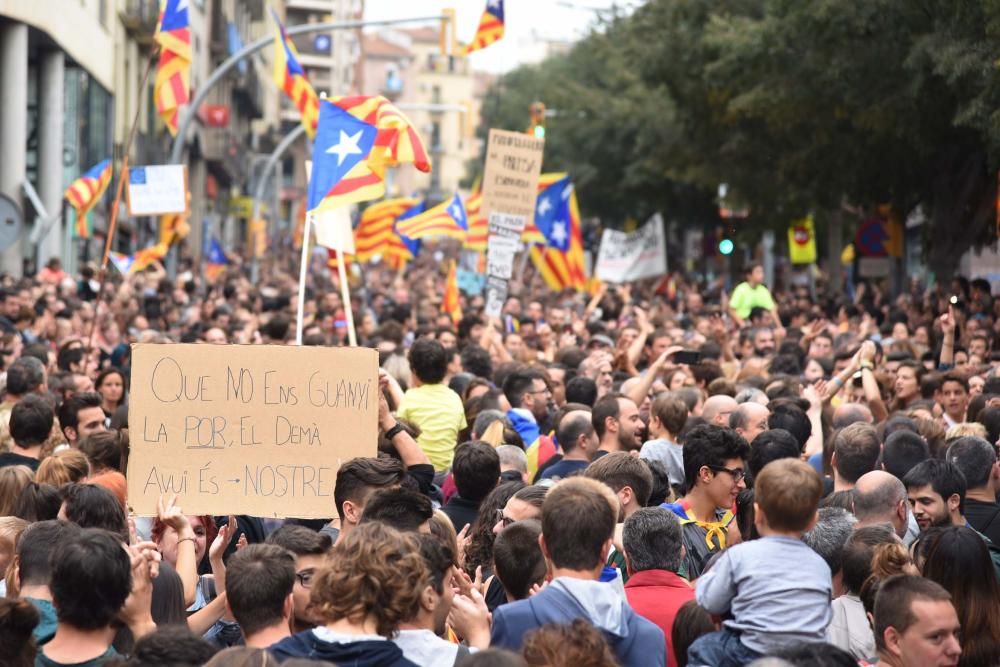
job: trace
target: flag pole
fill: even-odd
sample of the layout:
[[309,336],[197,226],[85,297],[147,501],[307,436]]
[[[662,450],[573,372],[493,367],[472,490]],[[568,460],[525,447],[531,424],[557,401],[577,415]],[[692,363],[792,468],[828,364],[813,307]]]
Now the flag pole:
[[[124,150],[122,165],[107,231],[104,249],[98,278],[99,286],[97,303],[99,307],[107,276],[107,267],[116,229],[124,184],[128,171],[129,154],[135,135],[142,106],[137,99],[136,109]],[[154,48],[150,54],[139,90],[145,92],[149,75],[159,51],[158,47]],[[93,350],[94,341],[99,313],[96,307],[90,332],[87,351]]]
[[301,346],[303,338],[304,303],[305,295],[305,284],[306,276],[309,260],[309,244],[312,218],[312,214],[307,210],[303,228],[302,244],[299,279],[299,290],[297,308],[296,345]]
[[349,345],[352,347],[357,347],[357,341],[353,315],[353,309],[351,304],[349,288],[345,266],[346,262],[346,254],[339,250],[337,252],[337,263],[340,289],[348,332]]

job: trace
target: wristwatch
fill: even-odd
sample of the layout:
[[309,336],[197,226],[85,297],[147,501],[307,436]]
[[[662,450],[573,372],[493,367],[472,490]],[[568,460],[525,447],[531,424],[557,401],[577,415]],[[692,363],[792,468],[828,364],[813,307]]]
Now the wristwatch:
[[396,435],[405,430],[404,426],[398,422],[396,424],[385,432],[386,439],[390,441],[393,440]]

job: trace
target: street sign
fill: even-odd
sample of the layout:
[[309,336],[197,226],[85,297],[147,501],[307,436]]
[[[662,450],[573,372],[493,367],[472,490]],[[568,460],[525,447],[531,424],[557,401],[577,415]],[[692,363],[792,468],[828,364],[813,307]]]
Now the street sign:
[[24,221],[22,212],[15,202],[5,195],[0,194],[0,252],[4,251],[12,246],[22,235],[24,231]]
[[868,218],[861,223],[856,234],[855,242],[859,255],[867,257],[885,257],[887,253],[886,242],[889,241],[889,236],[881,219],[875,218]]

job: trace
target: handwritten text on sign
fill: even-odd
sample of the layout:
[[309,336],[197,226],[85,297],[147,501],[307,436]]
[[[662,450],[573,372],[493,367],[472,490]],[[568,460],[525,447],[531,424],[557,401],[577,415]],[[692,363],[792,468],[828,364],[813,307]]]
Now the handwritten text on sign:
[[500,130],[490,128],[482,184],[482,212],[488,219],[491,213],[499,212],[523,216],[526,225],[530,225],[533,220],[536,202],[538,181],[541,173],[544,141],[523,133]]
[[154,515],[159,495],[177,493],[185,514],[241,514],[282,517],[325,518],[335,516],[333,496],[336,473],[341,463],[357,456],[377,455],[378,384],[376,351],[367,349],[267,346],[160,345],[150,344],[133,346],[129,421],[132,436],[128,473],[128,503],[138,515]]

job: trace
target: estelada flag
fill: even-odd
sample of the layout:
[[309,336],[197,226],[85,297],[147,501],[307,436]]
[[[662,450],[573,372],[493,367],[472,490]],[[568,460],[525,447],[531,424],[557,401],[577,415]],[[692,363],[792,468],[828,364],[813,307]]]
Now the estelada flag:
[[466,46],[465,53],[467,54],[487,47],[503,38],[505,30],[503,0],[488,0],[475,35],[471,43]]
[[77,236],[81,238],[89,238],[90,234],[86,216],[98,202],[110,184],[112,176],[112,165],[110,159],[106,159],[94,166],[71,183],[65,191],[64,196],[76,211],[77,217]]
[[310,138],[315,137],[319,116],[319,98],[306,76],[305,71],[299,63],[298,54],[293,42],[289,39],[284,27],[278,19],[277,15],[272,8],[271,13],[277,29],[273,70],[274,81],[285,93],[299,111],[302,125]]
[[154,85],[154,99],[158,112],[172,135],[176,136],[178,129],[178,108],[190,102],[190,67],[192,59],[191,39],[188,6],[188,0],[165,0],[155,38],[161,49],[160,58]]
[[790,260],[792,264],[805,264],[814,263],[817,258],[817,253],[813,218],[811,214],[806,217],[791,224],[788,230],[788,240]]

